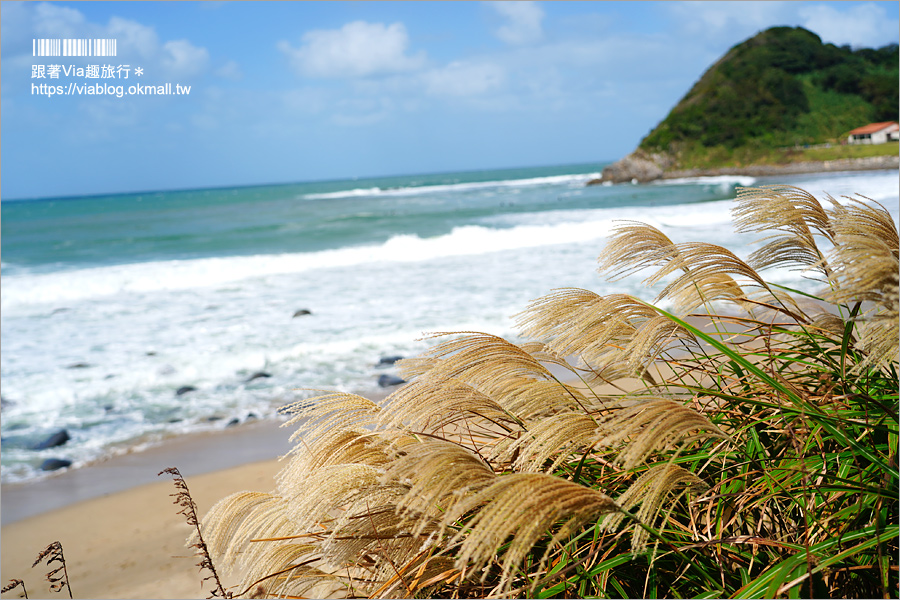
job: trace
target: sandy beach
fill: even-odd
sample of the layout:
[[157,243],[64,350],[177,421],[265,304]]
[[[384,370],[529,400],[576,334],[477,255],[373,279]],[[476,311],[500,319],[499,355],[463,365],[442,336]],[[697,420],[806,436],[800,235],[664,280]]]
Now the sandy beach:
[[[184,542],[191,530],[169,496],[175,491],[171,476],[156,474],[173,465],[181,470],[201,515],[222,497],[243,490],[271,490],[282,463],[276,460],[290,449],[288,438],[293,431],[274,422],[262,422],[230,430],[175,439],[166,444],[28,484],[2,486],[3,527],[0,535],[3,583],[13,578],[23,579],[30,598],[50,596],[45,563],[32,568],[35,558],[47,545],[58,540],[62,544],[73,594],[77,598],[205,598],[209,593],[209,584],[200,587],[202,575]],[[4,598],[20,597],[21,587],[4,594]],[[223,581],[229,586],[237,578],[224,576]]]

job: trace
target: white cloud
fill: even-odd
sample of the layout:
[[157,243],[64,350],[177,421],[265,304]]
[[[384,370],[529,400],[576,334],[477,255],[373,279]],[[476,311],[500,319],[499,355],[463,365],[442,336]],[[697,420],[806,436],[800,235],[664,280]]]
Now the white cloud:
[[381,23],[368,23],[360,20],[346,24],[340,30],[314,30],[303,34],[303,46],[295,48],[285,41],[279,42],[278,48],[287,55],[294,67],[303,75],[315,77],[355,77],[411,71],[423,67],[426,59],[424,52],[411,56],[407,54],[409,40],[405,26],[399,22],[387,26]]
[[[210,53],[204,48],[193,45],[187,40],[173,40],[161,42],[154,28],[129,19],[112,15],[106,25],[88,21],[82,12],[74,8],[48,3],[12,4],[3,6],[3,38],[4,66],[12,59],[14,65],[21,60],[29,63],[32,53],[31,38],[108,38],[117,40],[117,58],[124,64],[130,64],[132,68],[143,67],[147,76],[145,83],[154,83],[150,79],[156,74],[168,77],[191,77],[200,74],[206,69]],[[13,44],[7,42],[8,27],[14,27]]]
[[196,129],[211,131],[218,129],[219,123],[216,118],[207,113],[195,114],[190,116],[190,124]]
[[497,91],[502,88],[506,80],[505,70],[497,64],[483,62],[479,63],[453,62],[447,66],[424,73],[423,78],[426,85],[426,89],[429,94],[440,96],[475,96]]
[[899,24],[896,19],[889,19],[884,6],[874,2],[844,4],[825,2],[821,3],[791,2],[730,2],[684,1],[663,4],[675,19],[676,28],[671,31],[677,38],[692,37],[691,43],[736,44],[767,28],[779,25],[792,26],[801,26],[819,35],[824,41],[840,45],[849,44],[853,46],[878,47],[895,41]]
[[238,63],[234,60],[230,60],[214,71],[216,75],[224,79],[228,79],[233,81],[237,81],[243,78],[243,73]]
[[174,40],[163,43],[162,50],[161,64],[171,77],[190,77],[198,74],[204,70],[209,60],[209,54],[206,49],[194,46],[186,40]]
[[507,21],[494,32],[498,38],[507,43],[514,45],[523,45],[538,42],[543,38],[542,21],[544,17],[544,12],[535,2],[525,1],[500,1],[487,3]]
[[118,54],[133,52],[143,59],[150,59],[158,51],[159,45],[158,36],[152,27],[142,25],[135,21],[118,17],[111,17],[107,30],[108,37],[117,39]]
[[803,26],[817,33],[824,41],[840,45],[847,44],[856,47],[879,47],[889,43],[895,39],[898,28],[898,20],[888,19],[883,6],[872,3],[852,4],[845,11],[828,4],[820,4],[801,7],[798,12],[803,20]]
[[325,110],[331,105],[332,99],[325,90],[318,88],[302,88],[287,91],[282,93],[281,98],[281,103],[288,113],[317,114]]
[[735,45],[764,29],[777,24],[787,24],[792,20],[790,16],[793,10],[790,2],[739,2],[733,1],[719,2],[697,1],[665,3],[663,5],[676,20],[671,32],[676,39],[692,44],[711,44],[718,49],[722,44]]
[[83,14],[75,9],[47,3],[40,3],[35,7],[34,20],[34,32],[41,37],[73,37],[81,30],[85,20]]

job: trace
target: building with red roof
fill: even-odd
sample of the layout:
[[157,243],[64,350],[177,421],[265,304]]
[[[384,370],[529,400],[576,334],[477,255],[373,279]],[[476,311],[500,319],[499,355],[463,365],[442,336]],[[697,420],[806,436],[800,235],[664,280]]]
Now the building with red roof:
[[849,132],[847,141],[851,144],[879,144],[900,139],[900,125],[896,122],[890,121],[886,122],[872,123],[855,129]]

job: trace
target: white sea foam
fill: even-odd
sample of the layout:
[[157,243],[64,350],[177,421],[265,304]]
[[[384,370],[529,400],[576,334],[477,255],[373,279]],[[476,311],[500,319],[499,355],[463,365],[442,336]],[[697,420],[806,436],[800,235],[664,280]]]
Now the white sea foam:
[[[507,218],[507,228],[475,225],[456,227],[448,234],[426,238],[411,234],[397,235],[382,244],[305,253],[211,258],[177,261],[162,261],[90,268],[42,274],[16,274],[5,277],[0,293],[3,311],[12,314],[24,307],[33,312],[45,313],[68,303],[127,294],[146,294],[227,286],[246,281],[259,281],[267,277],[358,266],[381,262],[396,263],[419,262],[457,256],[471,256],[495,252],[597,240],[607,235],[616,219],[640,219],[648,215],[643,208],[591,209],[545,213],[524,213]],[[694,229],[729,221],[729,203],[717,202],[656,208],[651,214],[656,225],[678,227],[690,224]]]
[[567,184],[580,186],[592,179],[601,177],[599,172],[590,174],[562,175],[512,180],[505,180],[451,184],[441,184],[383,189],[378,187],[370,188],[359,188],[337,192],[305,194],[303,199],[335,199],[339,198],[377,196],[382,197],[415,195],[423,194],[464,192],[474,190],[496,188],[503,188],[526,187],[544,185],[558,185]]
[[683,185],[687,184],[694,185],[708,185],[731,186],[737,185],[747,187],[754,185],[758,179],[751,176],[741,176],[724,175],[720,176],[706,176],[666,179],[652,182],[653,185]]
[[858,195],[880,202],[894,215],[898,209],[897,204],[900,197],[900,183],[896,169],[888,171],[866,171],[851,173],[819,174],[812,174],[798,177],[790,183],[805,190],[823,201],[828,195],[840,201],[842,196],[854,197]]

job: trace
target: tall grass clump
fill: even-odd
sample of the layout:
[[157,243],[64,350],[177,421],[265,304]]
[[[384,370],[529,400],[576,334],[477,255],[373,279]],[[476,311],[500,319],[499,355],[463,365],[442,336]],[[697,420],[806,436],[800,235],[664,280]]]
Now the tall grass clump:
[[[245,589],[273,597],[896,597],[898,593],[898,232],[887,210],[864,198],[827,199],[825,206],[805,191],[783,185],[739,190],[734,215],[737,231],[761,235],[763,244],[745,259],[710,243],[674,243],[654,227],[632,222],[621,223],[600,256],[600,271],[613,279],[648,271],[646,283],[661,291],[653,301],[622,294],[599,295],[583,289],[561,289],[533,302],[516,318],[527,342],[517,344],[483,333],[435,334],[436,344],[426,355],[401,364],[409,383],[380,403],[347,393],[333,393],[289,406],[296,444],[272,492],[243,492],[221,500],[202,521],[213,558],[243,568]],[[814,296],[768,282],[761,274],[771,268],[802,269],[823,291]]]

